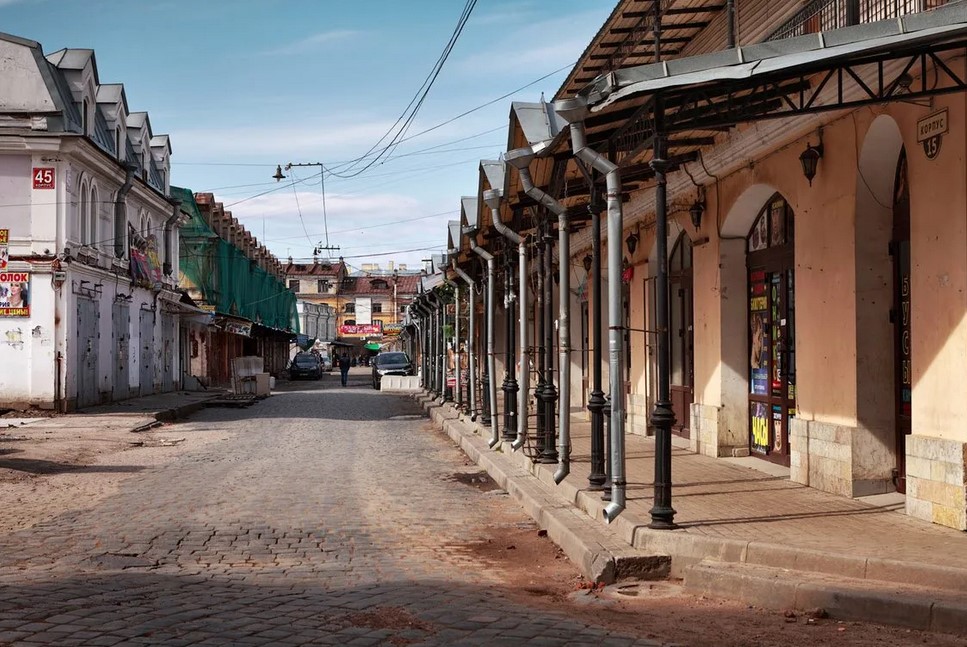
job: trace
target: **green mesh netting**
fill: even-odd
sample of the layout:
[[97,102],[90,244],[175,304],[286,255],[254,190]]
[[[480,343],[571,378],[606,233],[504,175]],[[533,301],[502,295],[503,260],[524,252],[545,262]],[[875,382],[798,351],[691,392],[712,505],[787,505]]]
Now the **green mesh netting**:
[[287,289],[283,283],[250,260],[238,249],[220,238],[207,224],[201,214],[190,190],[171,186],[171,196],[181,201],[181,210],[191,218],[180,230],[180,269],[186,281],[198,288],[207,303],[214,306],[217,313],[241,317],[274,329],[299,333],[299,322],[295,294]]

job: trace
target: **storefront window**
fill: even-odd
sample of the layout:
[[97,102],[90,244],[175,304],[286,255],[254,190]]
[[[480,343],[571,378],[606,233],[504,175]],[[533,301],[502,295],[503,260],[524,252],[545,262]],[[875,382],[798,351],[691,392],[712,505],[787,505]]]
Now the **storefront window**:
[[750,449],[753,453],[783,464],[789,463],[788,420],[795,416],[795,319],[794,240],[793,213],[787,202],[777,194],[769,201],[752,226],[747,240],[749,300],[749,371]]

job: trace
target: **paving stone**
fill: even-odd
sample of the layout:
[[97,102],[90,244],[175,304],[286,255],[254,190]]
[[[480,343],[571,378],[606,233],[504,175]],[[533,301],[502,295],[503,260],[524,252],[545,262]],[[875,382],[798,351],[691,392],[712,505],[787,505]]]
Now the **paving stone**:
[[[499,578],[446,547],[466,540],[466,530],[487,510],[518,510],[513,500],[485,495],[445,480],[463,463],[463,455],[438,433],[429,433],[417,404],[409,398],[363,389],[329,388],[324,379],[319,388],[278,394],[245,410],[208,409],[177,427],[180,435],[217,427],[229,440],[205,445],[129,477],[118,493],[82,513],[69,513],[24,530],[0,536],[0,554],[12,556],[0,570],[0,643],[112,645],[380,645],[397,636],[420,645],[546,645],[564,635],[572,641],[601,645],[603,632],[541,609],[507,601],[499,589]],[[378,625],[381,609],[401,608],[433,629],[390,629]],[[372,623],[353,626],[352,619],[372,615]],[[628,636],[609,644],[633,644],[637,636]]]

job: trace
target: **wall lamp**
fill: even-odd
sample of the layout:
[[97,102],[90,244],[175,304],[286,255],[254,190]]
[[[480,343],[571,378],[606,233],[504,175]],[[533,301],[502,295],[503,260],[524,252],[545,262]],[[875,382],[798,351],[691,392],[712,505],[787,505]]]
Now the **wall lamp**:
[[705,190],[703,186],[697,186],[697,193],[695,201],[689,209],[690,220],[695,230],[698,231],[701,227],[702,216],[705,210]]
[[582,263],[584,268],[586,272],[590,272],[593,260],[591,255],[588,254],[583,257]]
[[640,237],[637,232],[631,232],[625,240],[626,245],[629,253],[633,256],[637,247]]
[[823,152],[824,148],[821,139],[817,147],[807,143],[806,148],[799,157],[804,175],[808,181],[810,186],[816,174],[818,162],[823,156]]

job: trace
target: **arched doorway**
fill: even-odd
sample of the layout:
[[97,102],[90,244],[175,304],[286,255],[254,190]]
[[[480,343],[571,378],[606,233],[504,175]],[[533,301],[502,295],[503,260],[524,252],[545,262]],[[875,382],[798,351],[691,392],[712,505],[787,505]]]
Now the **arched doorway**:
[[781,195],[775,194],[767,202],[754,221],[746,242],[749,298],[748,304],[749,358],[749,447],[752,454],[784,465],[790,464],[789,438],[789,418],[795,415],[795,325],[794,236],[794,219],[792,209]]
[[893,224],[890,251],[893,261],[894,290],[892,316],[894,328],[894,359],[895,363],[894,380],[896,426],[896,484],[898,492],[905,493],[906,474],[905,470],[906,436],[911,433],[912,374],[911,359],[911,279],[910,256],[910,200],[905,149],[901,149],[896,170],[893,201]]
[[694,397],[694,374],[693,361],[692,244],[690,238],[683,232],[678,237],[669,260],[669,299],[670,311],[669,316],[670,338],[670,390],[672,405],[676,421],[672,429],[674,433],[686,438],[690,438],[690,410]]

